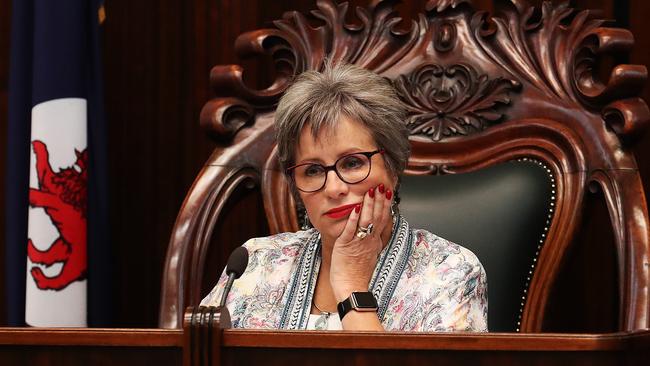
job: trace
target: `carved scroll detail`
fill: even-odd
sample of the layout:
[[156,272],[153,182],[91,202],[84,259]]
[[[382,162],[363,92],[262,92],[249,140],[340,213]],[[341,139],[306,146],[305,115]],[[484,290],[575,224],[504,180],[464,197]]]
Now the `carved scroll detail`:
[[201,112],[201,127],[216,141],[227,141],[234,137],[239,130],[254,123],[254,111],[252,107],[246,103],[236,98],[218,98],[206,103]]
[[438,175],[436,176],[451,174],[455,174],[455,172],[451,166],[447,164],[439,164],[433,163],[428,165],[419,167],[409,167],[412,172],[417,172],[417,174],[428,175]]
[[408,75],[402,75],[393,82],[399,97],[404,101],[409,113],[407,124],[412,135],[425,135],[436,141],[455,135],[468,135],[483,130],[490,124],[499,120],[504,115],[496,110],[499,105],[506,105],[510,103],[509,92],[517,89],[521,86],[518,81],[501,78],[490,79],[486,74],[481,74],[469,65],[458,64],[447,67],[434,64],[424,64]]
[[454,8],[463,3],[471,4],[471,1],[467,0],[430,0],[425,4],[425,9],[428,11],[434,10],[438,12],[444,12],[448,7]]
[[[619,99],[629,98],[638,95],[647,78],[647,69],[639,65],[616,65],[605,85],[596,74],[596,60],[606,54],[616,54],[630,50],[633,44],[632,34],[627,30],[601,27],[606,20],[597,18],[591,10],[577,11],[569,7],[567,1],[554,6],[551,2],[544,2],[541,8],[541,15],[537,16],[534,8],[524,0],[511,0],[509,7],[501,10],[502,16],[488,17],[486,12],[476,12],[471,16],[470,29],[478,46],[490,60],[512,74],[528,87],[534,88],[559,105],[577,105],[597,113],[606,114],[602,107]],[[620,105],[622,116],[637,113],[641,109],[630,105]],[[650,119],[650,115],[646,114],[637,119],[641,121]],[[635,130],[646,125],[640,121],[639,127],[630,127]]]
[[634,142],[643,135],[650,123],[650,112],[646,103],[640,98],[630,98],[623,100],[619,100],[609,104],[602,110],[602,116],[608,126],[621,138],[623,142],[629,143]]

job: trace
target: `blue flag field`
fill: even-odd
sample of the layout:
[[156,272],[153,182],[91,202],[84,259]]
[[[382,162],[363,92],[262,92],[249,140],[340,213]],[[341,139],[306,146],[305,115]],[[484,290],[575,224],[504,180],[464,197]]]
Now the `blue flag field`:
[[14,0],[12,7],[12,21],[6,187],[6,277],[8,320],[10,326],[110,326],[111,294],[110,268],[111,256],[108,234],[108,206],[106,128],[104,112],[100,38],[100,29],[103,16],[103,2],[94,0],[49,1],[45,0]]

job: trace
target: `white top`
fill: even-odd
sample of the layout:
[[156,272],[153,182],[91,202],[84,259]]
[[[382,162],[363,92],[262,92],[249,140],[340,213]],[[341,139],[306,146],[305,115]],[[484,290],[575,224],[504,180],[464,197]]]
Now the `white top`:
[[[380,255],[368,289],[374,296],[378,304],[377,315],[386,331],[487,331],[487,285],[486,274],[476,256],[468,250],[424,230],[412,229],[401,216],[397,216],[389,242]],[[282,233],[268,237],[251,239],[244,244],[249,254],[248,266],[242,276],[235,282],[227,298],[233,328],[266,329],[307,329],[311,316],[312,303],[321,264],[321,249],[320,234],[314,229],[292,233]],[[228,277],[224,271],[218,283],[208,296],[202,301],[201,305],[218,305]],[[340,322],[335,312],[327,320],[327,329],[334,329],[330,322]],[[313,326],[325,325],[325,319],[316,324],[321,316],[317,314]]]

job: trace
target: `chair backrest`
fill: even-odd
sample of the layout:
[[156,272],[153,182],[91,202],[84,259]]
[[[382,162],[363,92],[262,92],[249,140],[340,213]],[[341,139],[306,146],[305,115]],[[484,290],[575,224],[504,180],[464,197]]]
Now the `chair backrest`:
[[400,211],[412,226],[426,229],[442,237],[471,249],[480,259],[486,271],[488,280],[488,330],[493,331],[518,331],[531,277],[554,213],[555,197],[554,179],[548,168],[536,160],[522,160],[507,162],[468,173],[442,175],[412,176],[403,177],[400,190]]
[[[319,1],[312,15],[322,23],[316,26],[300,13],[289,12],[272,28],[244,33],[235,44],[241,54],[271,56],[278,76],[268,89],[254,90],[244,85],[241,66],[214,66],[210,78],[217,96],[203,107],[200,122],[219,145],[197,178],[182,207],[172,233],[163,280],[160,327],[180,327],[184,307],[198,304],[205,291],[205,282],[206,258],[215,244],[223,254],[242,243],[221,242],[212,230],[231,218],[228,213],[229,200],[246,185],[260,191],[270,233],[298,230],[299,217],[284,177],[278,167],[273,130],[274,107],[294,75],[321,67],[324,57],[361,65],[390,79],[410,112],[406,123],[411,132],[412,154],[403,180],[404,212],[414,223],[473,249],[487,268],[494,330],[541,331],[550,292],[578,230],[585,191],[595,187],[602,189],[611,218],[619,264],[617,277],[620,295],[619,330],[650,328],[650,285],[648,215],[642,184],[630,146],[644,130],[650,117],[646,103],[637,97],[648,75],[644,67],[636,65],[616,65],[605,84],[594,74],[599,57],[631,49],[633,38],[627,30],[606,27],[588,11],[575,11],[562,4],[544,3],[539,14],[521,0],[506,4],[495,17],[472,9],[467,1],[431,1],[408,29],[400,29],[392,0],[356,9],[357,24],[346,24],[347,4]],[[425,191],[435,214],[424,216],[412,194]],[[467,197],[463,199],[445,194],[453,188]],[[514,220],[507,224],[493,218],[496,214]],[[237,231],[257,235],[254,229],[238,227]],[[504,263],[514,264],[512,270],[498,271]],[[505,205],[505,212],[491,205],[500,202]],[[475,212],[490,209],[479,218]],[[457,213],[445,212],[456,205]]]

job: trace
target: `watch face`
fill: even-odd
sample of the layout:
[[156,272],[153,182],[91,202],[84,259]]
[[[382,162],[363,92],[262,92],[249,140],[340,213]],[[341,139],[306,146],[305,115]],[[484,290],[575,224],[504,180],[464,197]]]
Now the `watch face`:
[[354,294],[353,292],[355,303],[356,301],[357,308],[363,308],[376,309],[377,307],[377,302],[372,293],[368,292],[355,292]]

